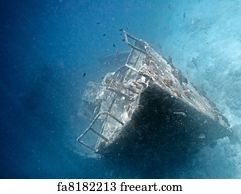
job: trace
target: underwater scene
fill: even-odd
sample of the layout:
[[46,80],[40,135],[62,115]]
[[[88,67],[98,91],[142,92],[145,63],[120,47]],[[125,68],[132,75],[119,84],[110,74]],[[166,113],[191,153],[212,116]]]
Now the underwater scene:
[[241,178],[241,0],[54,0],[30,1],[2,0],[0,4],[0,39],[1,43],[0,52],[0,146],[0,178],[20,179],[25,178],[72,178],[76,179],[89,178],[149,178],[234,179]]

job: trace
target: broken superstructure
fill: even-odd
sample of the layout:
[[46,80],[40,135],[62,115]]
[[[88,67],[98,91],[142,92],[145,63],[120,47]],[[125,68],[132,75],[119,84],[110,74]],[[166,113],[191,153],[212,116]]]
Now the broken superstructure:
[[204,96],[183,76],[181,72],[159,54],[147,43],[124,32],[124,41],[130,46],[131,50],[126,60],[126,63],[114,72],[108,72],[100,84],[89,83],[82,100],[88,108],[88,117],[92,119],[89,126],[77,139],[80,144],[100,155],[106,157],[116,158],[127,157],[145,157],[146,153],[151,153],[152,157],[164,157],[169,153],[189,153],[198,150],[201,146],[211,144],[220,138],[228,136],[232,133],[229,128],[229,124],[227,120],[208,99]]

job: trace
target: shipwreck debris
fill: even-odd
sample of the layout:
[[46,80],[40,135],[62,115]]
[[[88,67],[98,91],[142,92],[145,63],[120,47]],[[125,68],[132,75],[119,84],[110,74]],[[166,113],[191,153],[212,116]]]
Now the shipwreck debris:
[[[103,157],[118,160],[122,158],[135,160],[139,158],[150,160],[150,155],[153,160],[168,158],[174,158],[176,153],[181,154],[187,154],[195,152],[205,145],[211,145],[218,139],[232,136],[232,132],[229,124],[227,120],[219,111],[208,98],[202,95],[183,75],[174,65],[166,60],[151,47],[148,43],[129,34],[123,30],[124,37],[124,41],[131,49],[125,63],[115,71],[107,73],[102,80],[101,83],[97,83],[86,89],[83,99],[88,110],[88,117],[91,121],[89,127],[76,139],[80,144],[97,154]],[[85,140],[86,135],[92,135],[89,139]],[[90,139],[92,143],[87,143]]]

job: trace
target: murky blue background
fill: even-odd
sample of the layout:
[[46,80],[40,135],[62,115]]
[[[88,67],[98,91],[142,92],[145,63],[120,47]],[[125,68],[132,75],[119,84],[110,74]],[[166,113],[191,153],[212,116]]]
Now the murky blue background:
[[[2,0],[0,4],[0,45],[0,128],[1,132],[0,141],[1,150],[0,154],[0,178],[126,178],[125,174],[117,173],[101,161],[84,157],[82,148],[74,140],[87,124],[79,115],[81,100],[81,95],[87,82],[101,76],[112,67],[103,67],[98,61],[104,56],[128,50],[127,46],[121,41],[120,29],[124,28],[131,33],[147,41],[165,57],[172,57],[173,63],[196,85],[205,91],[211,100],[215,102],[223,114],[227,117],[238,134],[241,130],[241,10],[241,0],[130,0],[67,0],[51,1],[47,0],[39,1],[22,1]],[[205,148],[177,172],[179,178],[241,178],[241,150],[239,145],[231,145],[225,139],[219,141],[215,148]]]

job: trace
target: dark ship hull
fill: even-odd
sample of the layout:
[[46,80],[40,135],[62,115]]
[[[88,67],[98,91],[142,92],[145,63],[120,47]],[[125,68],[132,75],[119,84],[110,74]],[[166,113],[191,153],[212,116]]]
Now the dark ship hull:
[[148,87],[141,93],[138,107],[133,114],[131,119],[123,128],[116,139],[110,144],[99,149],[98,152],[102,155],[107,157],[109,156],[118,158],[123,155],[143,157],[149,152],[152,156],[156,152],[161,158],[163,153],[192,153],[197,151],[202,147],[206,145],[213,145],[217,139],[229,136],[231,131],[206,115],[201,113],[178,98],[172,96],[166,91],[156,85],[152,85]]

